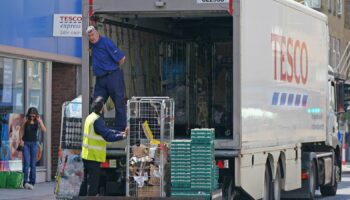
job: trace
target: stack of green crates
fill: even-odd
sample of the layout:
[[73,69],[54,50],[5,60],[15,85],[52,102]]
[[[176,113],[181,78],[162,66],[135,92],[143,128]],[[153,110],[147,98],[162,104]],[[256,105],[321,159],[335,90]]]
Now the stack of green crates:
[[206,192],[211,192],[217,189],[218,185],[218,178],[219,177],[215,176],[216,171],[215,158],[214,152],[215,154],[215,148],[214,144],[215,134],[214,129],[193,129],[191,132],[191,138],[192,142],[191,147],[191,187],[192,191],[196,190]]
[[189,177],[190,177],[191,169],[190,163],[191,157],[191,140],[174,140],[171,144],[171,155],[170,153],[171,161],[171,177],[172,191],[180,191],[189,190],[191,186],[191,181]]
[[[215,158],[214,154],[215,150],[214,145],[215,133],[214,129],[193,129],[191,132],[191,140],[176,140],[172,142],[171,149],[171,163],[172,197],[197,197],[207,199],[209,200],[212,192],[218,188],[219,169],[215,166]],[[185,175],[186,185],[183,179],[182,175]],[[181,182],[182,187],[176,184]]]

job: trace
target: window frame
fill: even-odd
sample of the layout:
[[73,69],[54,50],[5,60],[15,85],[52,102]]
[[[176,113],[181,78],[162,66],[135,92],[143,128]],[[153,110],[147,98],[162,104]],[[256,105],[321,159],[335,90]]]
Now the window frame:
[[337,3],[337,14],[338,16],[342,16],[343,12],[343,0],[338,0]]

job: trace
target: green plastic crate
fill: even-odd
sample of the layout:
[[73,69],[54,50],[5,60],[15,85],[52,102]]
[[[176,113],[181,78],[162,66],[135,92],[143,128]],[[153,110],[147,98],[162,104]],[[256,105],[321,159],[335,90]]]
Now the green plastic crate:
[[186,176],[188,177],[192,174],[189,172],[171,172],[171,176],[173,177],[178,176]]
[[171,190],[173,192],[190,191],[191,191],[191,188],[189,187],[186,188],[182,187],[183,188],[177,187],[172,187]]
[[181,180],[182,181],[190,181],[189,178],[189,176],[181,175],[175,175],[173,176],[172,174],[171,179],[171,181]]
[[178,150],[175,151],[170,153],[170,157],[175,156],[183,155],[183,156],[187,155],[190,156],[191,152],[192,151],[176,151]]
[[[180,177],[182,176],[177,173],[180,173],[189,174],[187,173],[191,174],[190,171],[180,170],[182,171],[178,171],[174,172],[176,171],[171,172],[171,177],[175,178]],[[187,176],[189,177],[192,175]]]
[[191,132],[191,139],[193,139],[193,137],[205,135],[204,136],[212,137],[210,138],[214,139],[215,134],[215,130],[213,129],[192,129]]
[[171,179],[172,182],[191,182],[191,179],[187,176],[188,177],[180,176],[172,176]]
[[191,171],[191,170],[190,166],[182,166],[184,167],[178,166],[180,167],[173,167],[171,168],[171,172],[180,172],[187,171]]
[[204,149],[215,148],[215,146],[214,141],[209,142],[211,143],[192,143],[191,146],[191,150],[196,149]]
[[214,161],[216,160],[212,159],[199,158],[195,159],[191,159],[191,165],[202,165],[209,166],[207,165],[212,166],[213,166],[215,162]]
[[190,167],[191,165],[191,163],[189,162],[184,161],[186,162],[179,162],[181,161],[177,162],[172,162],[171,164],[171,168],[183,167],[187,166]]
[[214,174],[214,170],[212,168],[212,163],[201,164],[197,163],[195,164],[191,164],[190,167],[191,165],[191,169],[196,170],[202,169],[208,171],[206,170],[211,170]]
[[191,183],[189,182],[171,182],[171,186],[174,187],[179,188],[183,187],[181,188],[191,188]]
[[215,151],[213,147],[213,149],[208,149],[200,148],[202,149],[197,148],[199,149],[192,149],[191,151],[191,155],[197,154],[198,155],[204,155],[208,156],[209,155],[213,155]]
[[211,196],[211,193],[210,192],[198,191],[175,191],[171,193],[171,196],[174,197],[181,197],[198,198],[202,198],[206,200],[210,200]]
[[181,166],[183,167],[180,166],[178,167],[173,167],[171,168],[171,172],[178,172],[187,171],[191,171],[191,170],[190,166]]
[[192,144],[193,144],[200,143],[198,144],[205,143],[211,143],[215,138],[215,133],[214,129],[192,129],[191,132],[191,136]]
[[172,177],[171,180],[171,182],[183,182],[188,183],[186,182],[190,183],[192,181],[188,178],[184,177]]
[[184,149],[184,148],[179,149],[181,148],[171,148],[170,151],[170,155],[172,155],[178,153],[190,152],[192,150],[190,148],[186,149],[188,148]]
[[191,155],[187,155],[179,154],[177,155],[172,155],[170,156],[171,160],[175,159],[180,160],[178,159],[183,159],[188,160],[186,159],[191,159]]
[[172,152],[173,151],[190,151],[191,149],[191,145],[187,146],[178,146],[174,145],[170,147],[170,151]]
[[180,165],[180,163],[186,163],[184,162],[190,163],[191,162],[191,158],[171,158],[171,163],[175,165]]
[[172,148],[181,147],[189,147],[191,145],[192,141],[190,140],[173,140],[171,143],[170,147]]
[[181,167],[183,168],[179,167],[177,168],[171,168],[171,172],[174,173],[180,173],[181,172],[182,173],[187,172],[191,172],[191,168],[187,167]]
[[170,143],[173,144],[186,144],[191,143],[191,140],[181,139],[183,140],[179,139],[178,140],[174,140]]

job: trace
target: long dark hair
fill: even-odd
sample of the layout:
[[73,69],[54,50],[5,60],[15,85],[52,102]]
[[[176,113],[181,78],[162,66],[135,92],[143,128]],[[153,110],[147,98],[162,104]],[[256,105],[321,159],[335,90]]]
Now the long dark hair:
[[[39,114],[37,108],[33,107],[30,107],[27,112],[26,115],[26,120],[25,124],[27,125],[27,123],[29,123],[31,119],[30,115],[34,115],[38,116]],[[35,118],[35,123],[38,123],[36,119],[38,118]]]

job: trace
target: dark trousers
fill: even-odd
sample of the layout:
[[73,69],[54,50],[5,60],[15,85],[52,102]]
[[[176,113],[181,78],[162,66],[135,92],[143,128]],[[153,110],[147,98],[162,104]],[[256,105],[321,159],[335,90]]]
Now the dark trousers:
[[84,178],[80,188],[79,196],[96,196],[98,193],[99,182],[100,172],[100,162],[92,161],[83,159],[84,169]]
[[96,82],[94,90],[94,99],[98,96],[102,96],[104,98],[105,102],[107,101],[108,97],[111,97],[114,103],[115,107],[115,129],[119,131],[123,131],[126,127],[126,106],[124,100],[125,102],[125,87],[123,71],[119,69],[117,70],[112,72],[102,77],[96,77]]

